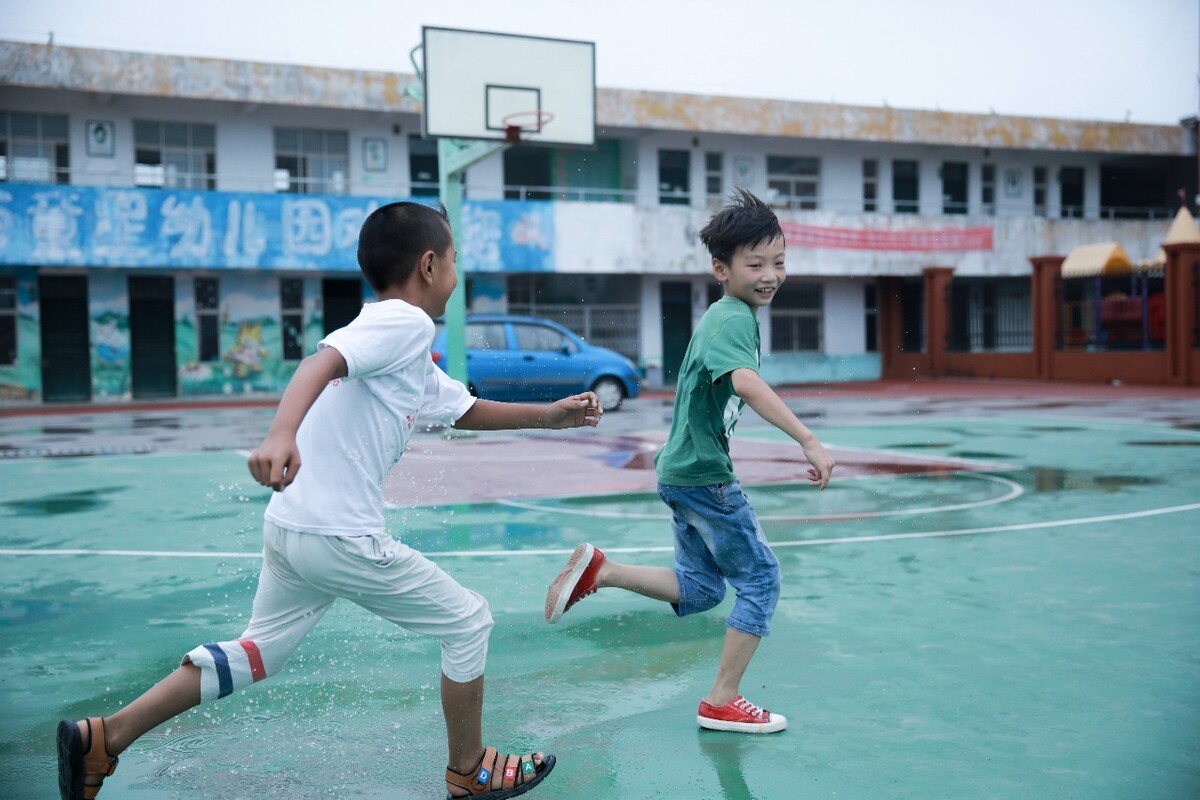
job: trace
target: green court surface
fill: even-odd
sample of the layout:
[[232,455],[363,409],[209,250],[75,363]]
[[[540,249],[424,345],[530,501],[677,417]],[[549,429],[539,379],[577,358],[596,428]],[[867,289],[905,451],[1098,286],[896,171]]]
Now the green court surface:
[[[552,627],[541,616],[546,587],[576,543],[589,540],[620,560],[668,566],[671,539],[665,508],[650,490],[602,491],[609,477],[653,478],[636,445],[637,409],[612,432],[587,433],[604,458],[580,448],[578,435],[502,439],[516,462],[525,443],[595,467],[597,489],[558,496],[554,460],[527,472],[538,488],[519,497],[391,508],[391,530],[489,599],[496,622],[488,664],[485,741],[506,750],[556,752],[558,768],[529,798],[839,798],[1055,798],[1200,798],[1200,433],[1195,426],[1026,408],[976,414],[959,404],[942,414],[832,413],[812,426],[847,468],[823,494],[793,480],[761,481],[745,488],[782,563],[783,593],[773,625],[742,685],[748,698],[790,717],[786,732],[760,737],[702,731],[695,724],[696,706],[711,682],[731,597],[713,613],[677,620],[665,605],[610,589],[588,598]],[[191,646],[240,634],[248,616],[257,573],[259,528],[267,493],[248,478],[243,451],[197,447],[130,454],[0,460],[0,776],[0,797],[54,798],[56,720],[111,712],[168,672]],[[438,696],[439,656],[436,642],[390,626],[342,600],[315,629],[282,673],[244,692],[191,711],[132,745],[100,798],[444,798],[445,743]],[[448,483],[472,485],[472,470],[504,468],[481,437],[453,442],[463,467],[437,468]],[[781,453],[800,454],[771,428],[747,423],[737,436],[760,454],[765,477]],[[423,436],[430,453],[446,441],[432,432]],[[661,434],[657,407],[642,422]]]

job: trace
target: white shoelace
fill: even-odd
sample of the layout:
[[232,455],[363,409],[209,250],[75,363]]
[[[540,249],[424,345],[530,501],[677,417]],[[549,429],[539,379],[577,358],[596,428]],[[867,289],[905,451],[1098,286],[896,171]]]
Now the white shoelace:
[[761,708],[751,703],[743,697],[740,697],[734,701],[734,706],[748,713],[753,716],[764,716],[766,712]]

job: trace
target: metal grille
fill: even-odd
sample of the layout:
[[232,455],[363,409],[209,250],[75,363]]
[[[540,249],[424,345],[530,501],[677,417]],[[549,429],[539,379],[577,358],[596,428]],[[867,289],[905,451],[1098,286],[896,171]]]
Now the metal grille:
[[1028,351],[1032,349],[1032,311],[1030,281],[1025,278],[968,279],[954,279],[951,286],[949,317],[950,324],[948,349],[961,352]]

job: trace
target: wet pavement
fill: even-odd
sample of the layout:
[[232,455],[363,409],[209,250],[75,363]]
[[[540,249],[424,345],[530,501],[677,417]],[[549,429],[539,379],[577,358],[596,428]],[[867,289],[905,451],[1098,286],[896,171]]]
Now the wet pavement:
[[[576,543],[589,539],[623,562],[670,564],[666,510],[649,489],[651,453],[669,423],[670,405],[662,396],[633,400],[594,431],[497,433],[451,438],[441,429],[423,430],[389,482],[389,528],[488,599],[496,622],[489,657],[484,739],[503,748],[544,748],[559,755],[559,767],[532,797],[792,800],[796,798],[1061,798],[1167,800],[1200,796],[1200,685],[1195,664],[1200,628],[1200,391],[944,384],[938,387],[882,386],[788,393],[788,402],[836,452],[844,467],[825,493],[798,482],[794,445],[750,414],[739,423],[735,458],[783,571],[783,592],[773,625],[742,685],[750,699],[789,715],[788,731],[761,738],[700,731],[694,724],[696,702],[710,684],[731,597],[712,613],[677,620],[659,603],[608,589],[586,599],[553,628],[541,621],[545,587]],[[5,799],[54,797],[53,729],[58,718],[110,712],[164,675],[196,643],[237,635],[247,618],[259,567],[259,527],[267,492],[250,481],[243,454],[265,433],[273,408],[190,407],[0,414],[0,771]],[[281,674],[247,691],[189,712],[134,743],[100,798],[443,798],[437,644],[386,625],[346,602],[323,618]]]

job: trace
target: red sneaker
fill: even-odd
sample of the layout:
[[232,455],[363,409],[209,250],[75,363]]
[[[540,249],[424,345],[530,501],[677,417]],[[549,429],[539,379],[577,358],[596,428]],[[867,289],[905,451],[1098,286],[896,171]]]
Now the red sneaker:
[[700,727],[711,730],[761,734],[777,732],[786,728],[788,720],[784,716],[753,705],[742,696],[738,695],[728,703],[722,706],[714,706],[704,701],[700,701],[697,721]]
[[600,568],[606,560],[603,552],[588,543],[577,546],[564,568],[554,580],[549,588],[545,604],[545,616],[548,623],[556,623],[564,613],[580,600],[597,591],[596,577]]

